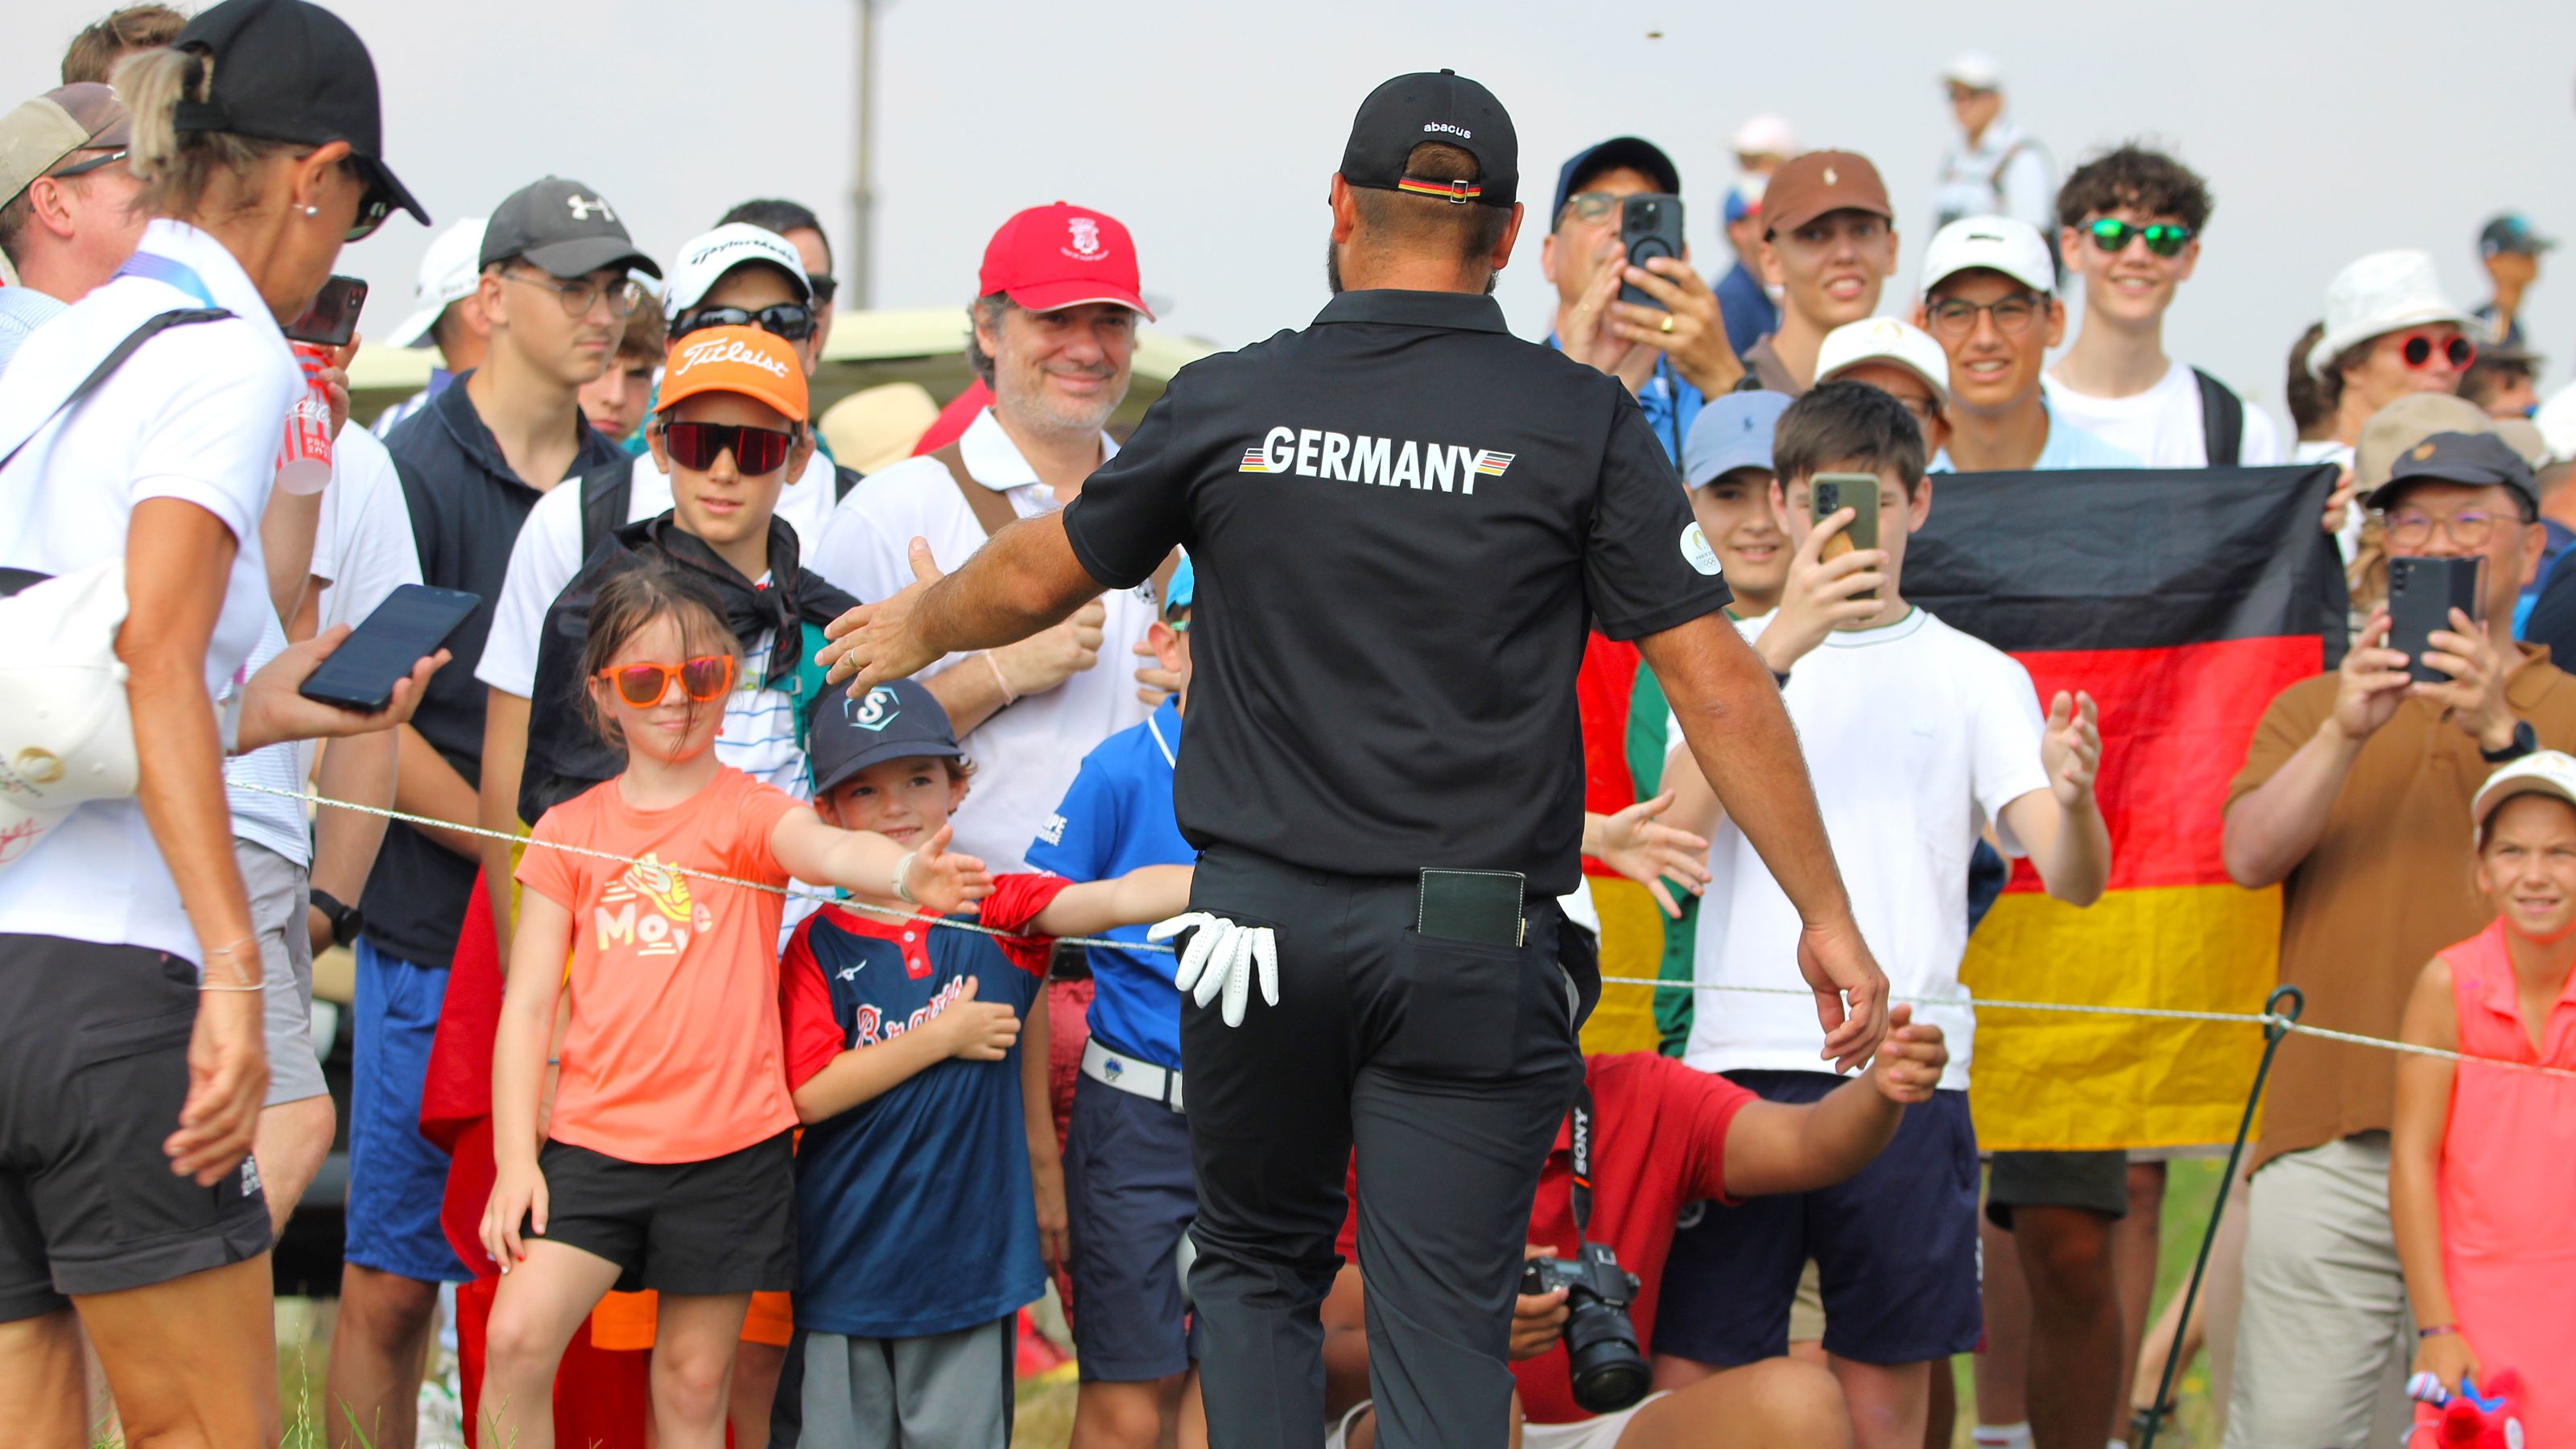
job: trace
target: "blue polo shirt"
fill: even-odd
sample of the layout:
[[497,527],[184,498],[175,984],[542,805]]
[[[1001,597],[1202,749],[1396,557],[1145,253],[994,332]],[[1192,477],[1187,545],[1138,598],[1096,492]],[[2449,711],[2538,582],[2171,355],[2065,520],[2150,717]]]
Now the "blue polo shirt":
[[[1058,810],[1045,823],[1025,858],[1029,866],[1079,883],[1108,879],[1147,865],[1191,865],[1198,855],[1180,835],[1174,807],[1174,767],[1183,729],[1177,704],[1168,699],[1143,723],[1112,735],[1088,754]],[[1172,983],[1177,960],[1170,953],[1092,947],[1090,952],[1095,994],[1089,1010],[1090,1031],[1111,1051],[1172,1070],[1182,1067],[1179,1043],[1180,995]],[[1110,938],[1145,943],[1145,926],[1125,926],[1104,933]]]
[[[1678,374],[1667,357],[1659,357],[1653,372],[1638,389],[1634,398],[1655,436],[1676,468],[1680,465],[1683,444],[1705,401],[1701,391]],[[1558,338],[1551,332],[1545,345],[1554,350],[1562,351]]]

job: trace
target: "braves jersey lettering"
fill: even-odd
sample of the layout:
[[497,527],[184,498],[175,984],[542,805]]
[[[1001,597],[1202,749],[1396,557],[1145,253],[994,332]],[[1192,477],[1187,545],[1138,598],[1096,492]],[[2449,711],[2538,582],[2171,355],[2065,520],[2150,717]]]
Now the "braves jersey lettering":
[[1501,477],[1518,455],[1500,450],[1313,429],[1270,428],[1259,445],[1244,450],[1238,472],[1276,474],[1473,495],[1478,477]]

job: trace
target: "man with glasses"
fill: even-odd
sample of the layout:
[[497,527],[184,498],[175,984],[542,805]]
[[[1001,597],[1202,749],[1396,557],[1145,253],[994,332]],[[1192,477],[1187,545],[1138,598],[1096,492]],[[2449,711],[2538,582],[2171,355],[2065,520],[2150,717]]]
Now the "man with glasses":
[[0,288],[0,371],[5,371],[23,338],[108,280],[135,249],[147,217],[133,202],[141,187],[126,165],[128,114],[107,85],[69,84],[23,103],[0,118],[0,248],[17,272],[18,284]]
[[[1616,137],[1579,152],[1560,167],[1551,230],[1541,243],[1540,267],[1559,297],[1550,342],[1566,353],[1620,379],[1635,397],[1669,458],[1676,463],[1705,396],[1732,389],[1745,373],[1728,339],[1718,299],[1683,256],[1629,267],[1620,240],[1623,203],[1630,196],[1646,193],[1680,194],[1678,171],[1663,150],[1638,137]],[[1655,299],[1653,306],[1619,300],[1622,286],[1634,286]]]
[[1960,472],[2141,466],[2136,457],[2051,414],[2042,392],[2044,354],[2063,336],[2064,310],[2052,291],[2056,278],[2047,243],[2032,224],[2004,216],[1974,216],[1952,222],[1936,233],[1926,251],[1923,294],[1914,321],[1937,341],[1949,359],[1950,443],[1930,464],[1931,470]]
[[2252,409],[2215,377],[2166,356],[2162,326],[2180,285],[2195,272],[2213,202],[2201,177],[2168,155],[2131,143],[2088,162],[2071,175],[2057,196],[2058,256],[2065,273],[2083,279],[2083,318],[2076,339],[2042,381],[2051,414],[2086,430],[2154,467],[2267,466],[2282,461],[2278,429],[2266,411]]
[[[516,536],[539,497],[565,479],[624,458],[583,419],[577,393],[604,370],[640,293],[629,271],[661,276],[602,196],[584,184],[549,176],[517,191],[497,208],[483,234],[478,298],[491,330],[485,362],[393,430],[386,441],[400,476],[426,584],[472,592],[484,600],[450,640],[453,657],[400,734],[396,808],[442,821],[475,821],[486,691],[475,677]],[[417,1126],[428,1055],[465,911],[473,901],[481,841],[461,832],[391,823],[360,902],[346,1237],[341,1303],[326,1382],[333,1443],[409,1449],[415,1425],[415,1397],[438,1284],[468,1278],[436,1221],[450,1163]]]
[[[2265,710],[2225,809],[2222,850],[2229,876],[2248,888],[2284,885],[2279,979],[2305,992],[2303,1023],[2391,1038],[2417,974],[2436,951],[2491,919],[2459,864],[2471,850],[2471,795],[2498,763],[2576,743],[2576,687],[2541,648],[2515,645],[2510,630],[2516,593],[2535,571],[2543,536],[2529,467],[2497,437],[2443,432],[2392,441],[2388,479],[2367,496],[2397,556],[2484,559],[2483,620],[2454,613],[2454,632],[2433,632],[2423,659],[2449,679],[2414,682],[2384,610],[2374,612],[2335,671],[2290,685]],[[2417,1342],[2386,1204],[2395,1056],[2302,1037],[2283,1042],[2266,1089],[2243,1264],[2243,1304],[2225,1442],[2228,1447],[2396,1442],[2407,1421],[2399,1389]],[[2381,428],[2363,442],[2365,473],[2379,465]]]
[[1814,384],[1822,340],[1836,328],[1874,315],[1886,279],[1896,271],[1898,244],[1891,205],[1875,165],[1854,152],[1810,152],[1785,163],[1765,186],[1760,213],[1759,266],[1768,284],[1781,290],[1778,329],[1743,354],[1751,386],[1796,397]]

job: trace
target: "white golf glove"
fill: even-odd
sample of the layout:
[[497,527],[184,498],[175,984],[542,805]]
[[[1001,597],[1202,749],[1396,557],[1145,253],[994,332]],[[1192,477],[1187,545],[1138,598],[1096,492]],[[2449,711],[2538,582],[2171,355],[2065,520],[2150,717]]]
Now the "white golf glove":
[[1245,926],[1205,911],[1192,911],[1154,924],[1148,931],[1148,942],[1163,942],[1195,927],[1196,933],[1183,952],[1175,975],[1175,985],[1203,1008],[1222,994],[1221,1016],[1227,1027],[1239,1026],[1245,1015],[1253,977],[1257,969],[1263,999],[1272,1007],[1278,1004],[1278,974],[1274,930],[1265,926]]

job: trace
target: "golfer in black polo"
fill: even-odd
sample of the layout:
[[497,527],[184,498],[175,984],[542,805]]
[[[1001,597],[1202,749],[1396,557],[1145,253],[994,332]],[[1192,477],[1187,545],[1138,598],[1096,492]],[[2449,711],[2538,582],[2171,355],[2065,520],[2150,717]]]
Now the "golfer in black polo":
[[1711,782],[1808,922],[1800,960],[1817,995],[1824,1057],[1858,1065],[1884,1034],[1886,985],[1856,929],[1774,681],[1721,613],[1730,596],[1677,477],[1630,396],[1614,378],[1511,335],[1488,292],[1520,225],[1513,123],[1487,90],[1447,71],[1390,80],[1363,102],[1331,191],[1333,299],[1310,327],[1188,366],[1071,506],[1006,528],[944,580],[916,539],[917,585],[838,620],[825,661],[863,686],[1042,629],[1105,588],[1135,587],[1179,544],[1196,568],[1190,727],[1174,787],[1181,830],[1202,851],[1181,962],[1186,1105],[1201,1203],[1190,1284],[1205,1336],[1201,1366],[1211,1441],[1227,1449],[1312,1449],[1324,1432],[1318,1307],[1336,1270],[1346,1162],[1355,1146],[1380,1442],[1390,1446],[1503,1444],[1512,1382],[1504,1352],[1535,1179],[1582,1076],[1575,1031],[1598,985],[1559,966],[1557,896],[1577,886],[1583,786],[1575,681],[1588,625],[1642,646]]

